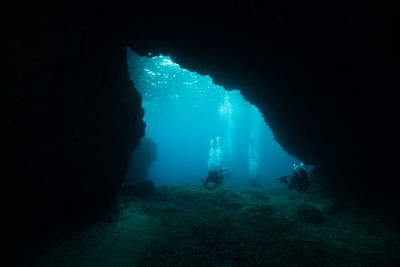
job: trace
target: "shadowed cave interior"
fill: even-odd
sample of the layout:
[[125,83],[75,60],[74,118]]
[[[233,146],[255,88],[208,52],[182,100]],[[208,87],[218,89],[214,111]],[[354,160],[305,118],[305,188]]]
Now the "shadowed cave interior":
[[[9,15],[15,19],[5,30],[6,40],[3,52],[0,100],[1,112],[1,138],[3,201],[8,257],[17,266],[308,266],[376,265],[395,266],[399,263],[399,216],[396,177],[388,175],[387,148],[392,142],[387,132],[388,107],[393,85],[396,16],[391,8],[365,5],[332,6],[282,3],[278,4],[249,2],[245,4],[206,4],[195,8],[183,5],[148,6],[138,5],[124,9],[101,5],[77,8],[68,4],[59,4],[51,8],[9,8]],[[178,152],[158,141],[169,138],[168,128],[182,129],[181,135],[190,140],[193,128],[178,128],[180,120],[165,121],[156,129],[150,124],[151,118],[167,114],[165,109],[146,109],[146,95],[152,88],[145,84],[144,60],[158,59],[200,76],[207,76],[218,89],[202,100],[211,108],[196,115],[200,118],[215,118],[215,129],[223,115],[211,115],[212,108],[228,102],[249,112],[254,107],[270,137],[290,159],[285,164],[285,171],[268,174],[268,165],[262,160],[272,149],[261,142],[251,146],[251,120],[242,119],[243,127],[232,135],[232,144],[244,144],[229,166],[232,173],[214,190],[206,190],[202,181],[210,170],[211,140],[230,144],[228,131],[198,133],[199,146],[183,147],[199,153],[199,166],[193,166],[189,155],[186,164],[192,166],[178,178],[175,165],[169,172],[161,168],[163,158],[172,161]],[[291,165],[305,163],[312,181],[306,190],[291,190],[277,179],[292,172]],[[182,103],[181,109],[192,100],[170,89]],[[133,50],[142,61],[132,68],[130,54]],[[131,189],[132,184],[150,180],[154,182]],[[260,186],[249,183],[252,175],[261,181]],[[149,149],[144,153],[140,146],[145,143]],[[139,174],[131,170],[143,165]],[[246,162],[242,170],[237,162]],[[157,152],[143,156],[150,150]]]

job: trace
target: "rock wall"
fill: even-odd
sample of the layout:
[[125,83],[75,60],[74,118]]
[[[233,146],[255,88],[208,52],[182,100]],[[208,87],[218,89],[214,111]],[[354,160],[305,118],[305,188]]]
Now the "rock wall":
[[131,10],[116,11],[119,23],[126,28],[128,45],[135,51],[144,55],[148,53],[169,55],[183,67],[212,77],[215,82],[229,89],[239,89],[250,102],[258,106],[274,133],[275,138],[286,150],[306,163],[318,165],[326,169],[333,186],[340,191],[348,191],[358,197],[364,196],[373,201],[372,194],[396,196],[391,179],[387,176],[386,145],[388,137],[386,132],[387,110],[386,103],[392,92],[394,71],[395,14],[387,7],[349,4],[345,6],[309,5],[303,3],[296,5],[281,2],[277,4],[252,2],[245,5],[233,3],[229,5],[205,5],[190,9],[183,7],[160,7],[150,10],[151,19],[123,20]]
[[[11,31],[6,44],[4,65],[6,70],[1,92],[1,144],[2,166],[0,170],[7,217],[12,227],[20,225],[17,232],[21,234],[29,231],[32,226],[35,232],[61,221],[83,217],[105,208],[115,197],[125,176],[132,152],[144,135],[145,125],[143,121],[144,111],[141,106],[141,98],[129,77],[126,61],[126,46],[120,36],[97,20],[89,20],[84,17],[85,13],[70,13],[64,8],[32,10],[18,17],[20,25]],[[73,18],[68,16],[74,14]]]
[[127,181],[132,182],[139,180],[148,179],[153,177],[148,177],[148,172],[151,167],[152,163],[157,160],[157,144],[151,138],[145,137],[140,140],[140,143],[132,154],[130,163],[128,168]]
[[3,52],[0,100],[2,165],[1,174],[7,211],[14,221],[49,223],[59,215],[74,217],[76,213],[85,214],[110,202],[118,190],[127,168],[130,155],[144,133],[143,111],[140,98],[128,76],[125,54],[126,46],[143,55],[149,52],[167,54],[183,67],[213,77],[214,81],[229,89],[240,88],[245,97],[260,108],[279,143],[288,151],[306,163],[320,165],[331,174],[330,180],[339,188],[370,196],[372,192],[388,197],[396,194],[384,194],[394,180],[386,176],[385,143],[385,100],[390,97],[390,77],[393,72],[393,59],[395,26],[393,13],[375,6],[351,6],[341,7],[280,5],[249,3],[245,6],[233,3],[229,5],[203,5],[198,7],[172,6],[140,6],[120,8],[94,5],[87,8],[57,4],[51,8],[25,7],[8,10],[13,18],[2,25],[9,25],[3,34],[7,36]]

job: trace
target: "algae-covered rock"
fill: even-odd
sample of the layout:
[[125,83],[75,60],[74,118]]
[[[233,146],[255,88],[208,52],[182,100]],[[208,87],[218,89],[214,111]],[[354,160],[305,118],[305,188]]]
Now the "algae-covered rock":
[[324,222],[325,218],[322,212],[322,211],[317,208],[310,205],[300,205],[295,212],[295,218],[305,223],[310,223],[319,224]]
[[268,201],[269,199],[269,198],[266,193],[266,192],[260,190],[249,188],[250,189],[245,189],[244,192],[249,195],[259,200],[264,201]]
[[276,208],[272,205],[257,205],[252,207],[251,207],[247,210],[252,213],[258,213],[264,216],[268,216],[267,217],[271,216],[276,212]]
[[[271,197],[268,203],[260,201],[252,196],[245,193],[247,189],[232,189],[224,188],[210,192],[202,186],[184,186],[156,188],[155,193],[143,198],[124,198],[118,209],[110,214],[111,220],[106,218],[92,226],[86,227],[64,241],[51,245],[50,254],[41,256],[36,266],[94,266],[134,266],[271,266],[400,266],[391,262],[400,262],[399,253],[399,232],[383,225],[375,219],[357,213],[341,212],[333,216],[324,209],[306,199],[307,194],[298,194],[299,198],[291,200],[284,196],[278,197]],[[325,217],[330,219],[319,223]]]

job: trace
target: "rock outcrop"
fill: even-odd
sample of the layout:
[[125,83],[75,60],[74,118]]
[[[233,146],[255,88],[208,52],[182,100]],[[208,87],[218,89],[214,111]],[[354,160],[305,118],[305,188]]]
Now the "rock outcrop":
[[6,37],[2,60],[2,73],[0,99],[2,165],[0,172],[7,211],[12,222],[37,223],[50,223],[61,215],[72,218],[77,214],[86,214],[106,205],[114,198],[126,173],[131,154],[144,132],[143,111],[140,96],[129,79],[126,62],[126,45],[143,56],[148,53],[169,55],[183,67],[213,77],[214,81],[229,89],[240,88],[245,98],[259,107],[279,143],[288,151],[306,163],[319,165],[331,174],[330,180],[343,189],[348,188],[355,194],[370,196],[373,191],[391,203],[395,194],[387,194],[393,180],[385,176],[385,100],[390,98],[390,78],[393,73],[393,59],[395,26],[393,13],[376,7],[361,6],[329,7],[256,4],[219,6],[215,4],[202,7],[166,6],[151,8],[139,5],[120,9],[109,6],[76,7],[61,3],[51,8],[12,8],[7,11],[13,19],[8,21],[8,28],[3,33]]

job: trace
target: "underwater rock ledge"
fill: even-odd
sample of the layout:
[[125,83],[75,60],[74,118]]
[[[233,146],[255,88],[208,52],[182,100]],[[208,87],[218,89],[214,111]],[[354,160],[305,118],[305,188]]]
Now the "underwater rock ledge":
[[330,175],[325,178],[339,189],[348,189],[354,200],[361,197],[380,204],[381,210],[391,214],[398,211],[398,190],[394,185],[398,178],[387,176],[386,150],[391,141],[385,130],[386,102],[391,96],[390,75],[393,71],[394,46],[390,41],[397,32],[391,12],[383,12],[374,6],[365,7],[367,12],[359,12],[359,6],[329,7],[332,13],[315,12],[307,7],[287,6],[283,3],[273,8],[267,4],[258,6],[248,5],[238,7],[213,4],[213,8],[155,7],[150,10],[139,5],[122,9],[104,5],[76,8],[73,4],[59,3],[53,7],[17,6],[6,10],[11,20],[6,21],[0,97],[1,135],[0,141],[2,164],[0,175],[5,192],[2,196],[7,229],[15,230],[13,238],[15,244],[59,221],[79,219],[111,203],[122,181],[132,151],[144,133],[143,113],[140,97],[129,80],[125,59],[125,45],[142,54],[167,52],[177,62],[188,69],[211,75],[217,82],[230,88],[241,87],[245,97],[258,106],[269,122],[279,142],[290,152],[306,163],[320,163]]
[[[4,201],[8,228],[13,234],[11,244],[38,235],[57,224],[77,221],[103,210],[113,203],[125,176],[131,155],[144,133],[143,110],[141,106],[141,98],[129,78],[126,60],[126,48],[119,36],[110,31],[82,28],[78,21],[70,22],[71,32],[67,36],[64,31],[53,32],[53,26],[61,27],[65,22],[55,14],[48,14],[55,24],[39,23],[45,18],[33,19],[27,30],[36,34],[41,33],[40,37],[26,40],[24,35],[16,35],[13,43],[8,49],[20,54],[19,58],[7,57],[5,63],[16,71],[8,76],[8,87],[1,91],[2,123],[1,151],[3,160],[0,174],[4,191]],[[41,51],[52,45],[58,45],[45,53]],[[42,58],[38,62],[34,55],[38,55]],[[53,43],[55,38],[61,41],[57,44]],[[17,47],[30,47],[21,51]],[[71,51],[64,55],[61,51]]]

